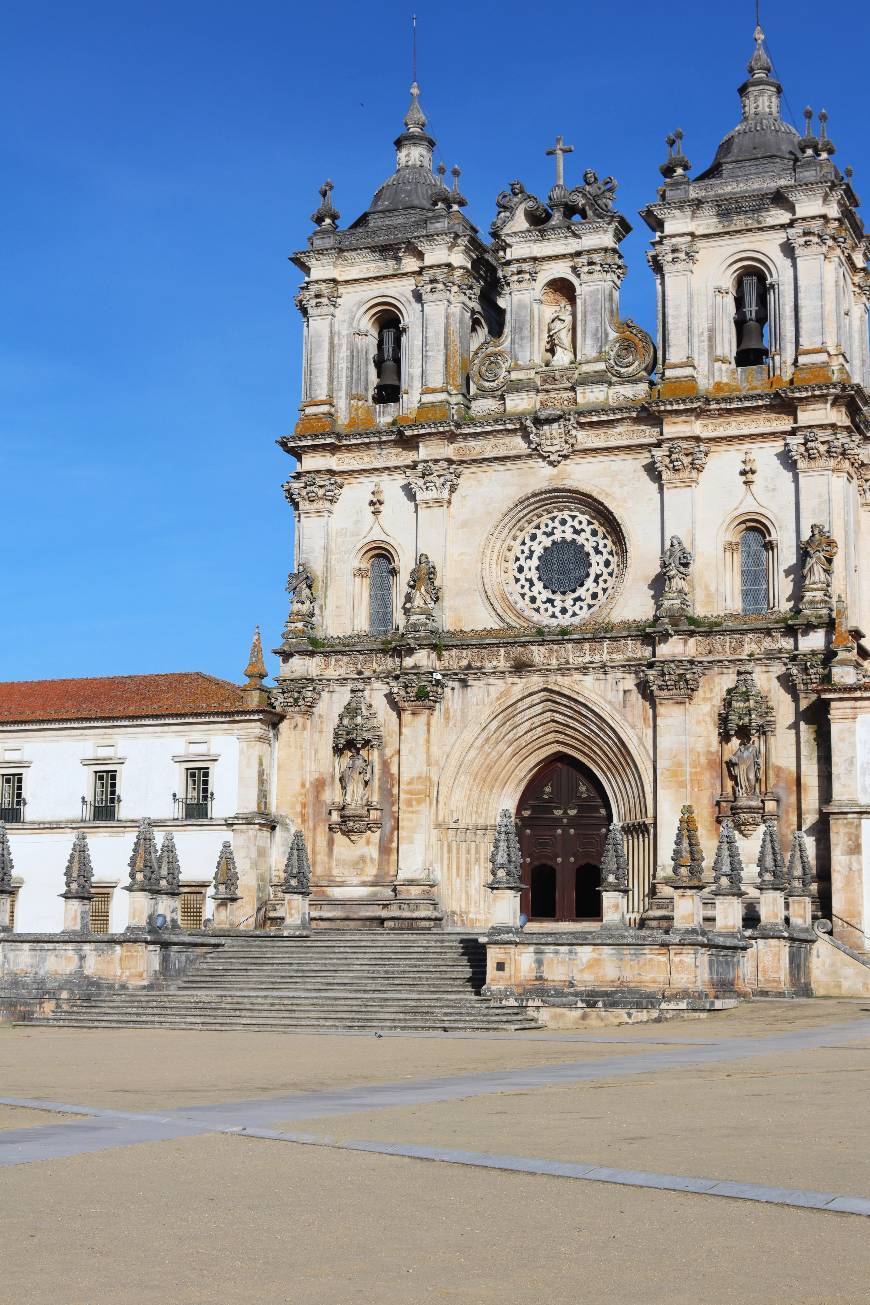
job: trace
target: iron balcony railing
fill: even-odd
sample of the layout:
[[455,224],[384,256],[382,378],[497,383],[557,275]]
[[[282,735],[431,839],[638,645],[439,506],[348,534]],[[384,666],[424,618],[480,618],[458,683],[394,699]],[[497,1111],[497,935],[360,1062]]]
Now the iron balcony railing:
[[10,805],[0,805],[0,823],[8,824],[13,823],[22,823],[25,819],[25,815],[26,799],[23,798]]
[[195,801],[184,798],[175,793],[172,794],[173,808],[173,818],[184,820],[204,820],[212,818],[214,795],[213,791],[210,791],[206,800],[199,800]]
[[119,819],[120,796],[101,802],[93,801],[89,803],[83,795],[81,799],[82,809],[81,818],[83,822],[90,822],[113,821]]

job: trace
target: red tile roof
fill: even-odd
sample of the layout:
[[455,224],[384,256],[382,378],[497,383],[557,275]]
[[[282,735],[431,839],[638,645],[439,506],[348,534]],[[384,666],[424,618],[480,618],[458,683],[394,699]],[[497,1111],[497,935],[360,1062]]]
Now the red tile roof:
[[251,711],[250,704],[239,685],[199,672],[174,673],[12,682],[0,682],[0,723],[11,723],[157,717],[184,717],[194,715],[237,713]]

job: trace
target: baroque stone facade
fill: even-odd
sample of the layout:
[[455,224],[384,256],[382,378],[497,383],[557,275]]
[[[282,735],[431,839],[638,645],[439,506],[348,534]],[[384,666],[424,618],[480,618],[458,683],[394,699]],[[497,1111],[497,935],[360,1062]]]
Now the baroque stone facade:
[[[661,922],[673,912],[672,838],[682,819],[686,846],[717,847],[716,884],[757,898],[759,853],[781,827],[805,832],[800,845],[817,870],[812,892],[847,942],[870,929],[861,868],[861,824],[870,802],[870,698],[861,631],[870,619],[870,525],[865,511],[870,462],[867,244],[850,181],[833,163],[829,138],[800,137],[780,117],[780,88],[757,30],[737,127],[725,136],[710,167],[692,177],[679,133],[671,137],[656,198],[643,210],[659,297],[656,339],[619,313],[627,231],[614,177],[568,177],[563,138],[554,145],[555,182],[535,195],[516,179],[497,197],[488,240],[464,215],[465,199],[431,170],[434,144],[414,85],[394,170],[354,225],[342,229],[326,185],[307,247],[293,257],[305,280],[297,301],[305,321],[304,389],[297,428],[279,442],[299,463],[284,489],[296,513],[296,548],[274,705],[281,713],[276,806],[311,848],[310,921],[488,925],[493,835],[514,848],[505,819],[523,818],[521,889],[531,928],[555,920],[576,928],[602,917],[590,894],[614,859],[617,826],[628,924]],[[832,648],[837,597],[844,640]]]

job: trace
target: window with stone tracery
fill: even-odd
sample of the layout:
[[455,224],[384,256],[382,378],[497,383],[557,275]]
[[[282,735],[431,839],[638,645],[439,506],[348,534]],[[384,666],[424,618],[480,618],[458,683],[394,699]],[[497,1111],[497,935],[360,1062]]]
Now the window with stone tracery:
[[764,520],[754,515],[739,520],[731,526],[725,545],[725,575],[724,610],[748,615],[765,613],[779,608],[778,544],[772,529]]
[[567,510],[549,514],[527,529],[515,544],[511,571],[513,589],[520,604],[532,619],[550,624],[569,624],[584,619],[600,606],[612,589],[618,574],[618,557],[614,543],[604,526],[582,511]]
[[769,610],[769,600],[767,571],[766,540],[762,531],[754,527],[750,527],[743,531],[740,540],[741,610],[743,614],[763,613]]
[[394,627],[394,568],[390,557],[384,553],[375,553],[368,565],[369,633],[390,633]]

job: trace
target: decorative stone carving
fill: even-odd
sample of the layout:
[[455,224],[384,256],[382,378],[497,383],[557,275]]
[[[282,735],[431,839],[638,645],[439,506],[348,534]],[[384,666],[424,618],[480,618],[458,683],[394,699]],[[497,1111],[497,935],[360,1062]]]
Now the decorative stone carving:
[[695,661],[660,660],[650,663],[641,673],[641,681],[655,700],[685,702],[692,700],[699,686],[703,673],[701,666]]
[[287,501],[297,510],[309,508],[320,509],[331,509],[338,500],[344,486],[338,478],[327,472],[310,471],[312,472],[297,472],[288,479],[282,487]]
[[443,677],[437,672],[404,672],[395,677],[391,682],[393,694],[401,710],[434,710],[443,699],[444,695]]
[[509,189],[500,192],[496,199],[497,214],[490,227],[491,234],[496,235],[505,227],[518,209],[531,201],[535,205],[539,204],[536,197],[529,195],[521,181],[517,179],[510,183]]
[[329,828],[334,832],[341,832],[353,841],[363,833],[378,830],[381,824],[381,809],[373,804],[374,759],[376,751],[382,744],[382,730],[373,710],[365,701],[363,685],[353,685],[350,691],[350,696],[338,719],[333,736],[333,750],[337,760],[339,786],[341,791],[341,804],[333,810]]
[[212,882],[212,896],[218,899],[230,899],[234,901],[239,897],[239,872],[233,852],[233,846],[228,839],[224,839],[219,852]]
[[606,891],[627,893],[629,869],[621,825],[613,822],[608,828],[601,863],[601,890]]
[[587,220],[608,219],[614,216],[614,202],[618,184],[612,175],[599,180],[597,173],[589,167],[584,173],[583,184],[568,191],[568,208]]
[[411,570],[403,603],[406,631],[432,632],[437,628],[435,610],[439,600],[441,591],[436,582],[437,569],[426,553],[420,553],[416,564]]
[[475,391],[486,394],[497,394],[504,390],[509,376],[511,362],[509,353],[502,347],[506,337],[502,336],[495,340],[484,341],[475,351],[470,361],[470,378]]
[[823,673],[823,656],[819,653],[802,653],[794,655],[790,658],[786,673],[790,683],[797,692],[804,695],[809,695],[813,693],[821,682]]
[[[65,870],[65,897],[86,899],[92,897],[93,869],[87,839],[84,831],[77,831]],[[2,873],[0,873],[0,891],[2,891]],[[2,833],[0,833],[0,844],[2,844]]]
[[158,857],[159,881],[159,892],[168,895],[175,895],[180,893],[181,869],[173,834],[168,831],[164,836],[161,848]]
[[732,821],[726,818],[721,822],[720,833],[713,865],[713,892],[718,895],[742,895],[743,876],[744,870]]
[[519,601],[533,619],[550,624],[571,624],[586,617],[600,605],[613,587],[618,574],[618,557],[613,541],[603,525],[581,510],[566,510],[544,516],[527,530],[516,543],[512,564],[513,587]]
[[305,562],[300,562],[298,569],[288,575],[286,591],[290,596],[290,607],[283,633],[283,640],[285,644],[300,634],[308,633],[315,628],[316,618],[315,579],[313,573]]
[[693,554],[687,549],[680,538],[674,534],[670,540],[668,547],[661,556],[661,574],[663,578],[663,591],[656,608],[656,616],[660,619],[683,619],[694,610],[691,581],[691,571],[694,560]]
[[801,897],[811,895],[814,876],[811,861],[804,834],[800,831],[796,831],[793,837],[787,869],[787,879],[788,895]]
[[754,484],[757,473],[757,464],[755,459],[751,453],[747,450],[744,454],[740,469],[739,474],[747,490],[751,489]]
[[780,843],[776,821],[767,818],[764,823],[757,865],[759,888],[783,891],[786,886],[786,869]]
[[12,877],[14,866],[8,837],[4,823],[0,821],[0,893],[6,893],[10,894],[13,890]]
[[337,282],[333,281],[323,281],[321,282],[308,282],[300,289],[295,298],[295,302],[301,314],[305,317],[318,314],[331,314],[338,302],[339,294]]
[[372,514],[375,518],[379,517],[383,509],[384,503],[384,496],[382,487],[379,481],[374,483],[369,500],[369,507]]
[[301,829],[296,829],[293,833],[283,872],[283,890],[285,894],[295,894],[306,895],[310,892],[311,880],[311,867],[304,836]]
[[630,319],[625,319],[615,325],[615,334],[605,347],[604,358],[606,369],[612,376],[622,380],[633,380],[648,376],[653,370],[655,363],[655,345],[648,333]]
[[520,846],[516,831],[515,821],[509,809],[502,809],[499,814],[496,831],[490,856],[491,877],[487,886],[491,889],[506,888],[518,889],[522,887],[521,873],[522,863]]
[[730,816],[739,832],[745,836],[760,825],[764,808],[762,789],[764,766],[762,750],[775,728],[774,712],[769,699],[756,685],[753,670],[747,667],[738,671],[736,684],[725,692],[718,720],[719,735],[723,745],[733,741],[736,745],[730,755],[724,758],[725,770],[732,786]]
[[810,528],[810,535],[801,544],[803,557],[802,572],[801,613],[812,619],[827,621],[833,611],[833,562],[838,550],[838,544],[821,523],[813,523]]
[[546,330],[545,351],[548,355],[546,365],[556,368],[571,365],[575,360],[573,340],[573,315],[570,304],[563,302],[557,304],[548,321]]
[[652,266],[663,271],[690,270],[698,258],[698,248],[687,240],[676,239],[665,243],[657,243],[653,250],[649,251],[647,257]]
[[[522,419],[522,426],[530,447],[537,451],[546,462],[553,466],[557,466],[574,451],[577,445],[577,430],[572,418],[553,413],[537,412],[534,417]],[[572,391],[571,400],[573,406],[574,396]]]
[[460,478],[460,469],[443,460],[434,462],[430,461],[422,461],[408,473],[408,481],[417,503],[448,504]]
[[317,705],[322,695],[324,686],[322,682],[314,679],[302,679],[288,678],[279,680],[270,691],[270,701],[277,710],[287,714],[294,713],[309,715]]
[[799,434],[786,438],[786,445],[799,471],[814,471],[857,472],[862,466],[862,440],[855,432],[842,430],[823,432],[807,430]]
[[705,466],[709,455],[709,446],[699,441],[687,442],[674,440],[666,442],[651,452],[655,470],[666,485],[696,485]]
[[129,862],[129,883],[127,887],[131,890],[155,893],[159,891],[160,883],[160,873],[153,827],[150,819],[144,818],[140,820]]
[[671,860],[671,879],[673,883],[686,887],[701,887],[703,883],[703,872],[704,858],[699,839],[697,821],[692,804],[687,804],[682,807]]

